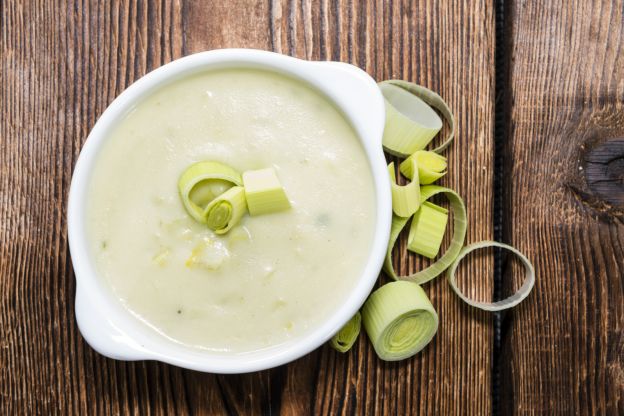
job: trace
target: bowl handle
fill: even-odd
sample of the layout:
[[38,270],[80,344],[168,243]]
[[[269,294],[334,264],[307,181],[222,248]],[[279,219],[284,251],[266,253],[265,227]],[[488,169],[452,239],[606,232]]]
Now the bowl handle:
[[306,63],[314,68],[312,77],[317,78],[321,89],[336,102],[344,108],[348,109],[347,114],[355,129],[364,140],[368,141],[371,146],[381,149],[381,144],[385,122],[385,103],[382,93],[374,79],[363,70],[351,64],[333,61],[311,61]]
[[76,317],[80,332],[89,345],[95,350],[101,354],[110,358],[129,361],[152,359],[149,352],[125,333],[113,323],[113,320],[103,314],[103,308],[101,308],[88,297],[87,293],[78,286],[76,293],[76,301],[75,305]]

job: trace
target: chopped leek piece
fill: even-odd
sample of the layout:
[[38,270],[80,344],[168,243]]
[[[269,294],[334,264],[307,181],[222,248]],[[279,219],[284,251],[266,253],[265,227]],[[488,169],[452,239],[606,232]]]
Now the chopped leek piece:
[[438,325],[438,317],[436,312],[422,288],[418,284],[404,281],[399,281],[386,284],[371,294],[362,309],[363,324],[377,354],[382,360],[391,361],[401,360],[412,356],[424,348],[431,340],[437,331]]
[[339,331],[338,333],[334,335],[330,341],[331,346],[338,351],[344,353],[351,349],[359,335],[361,326],[361,315],[358,311]]
[[448,219],[448,211],[444,208],[427,201],[422,204],[420,208],[413,217],[408,238],[408,244],[407,249],[432,259],[438,254],[441,245]]
[[410,82],[399,80],[387,80],[378,84],[386,101],[386,121],[383,138],[383,147],[387,152],[397,156],[407,157],[417,151],[424,149],[441,129],[442,123],[439,117],[431,107],[435,108],[443,115],[450,127],[450,132],[442,144],[432,151],[439,153],[450,145],[454,136],[454,117],[445,101],[436,93],[422,86]]
[[421,204],[437,194],[442,193],[448,198],[454,215],[453,222],[453,236],[449,246],[441,258],[427,268],[413,274],[405,276],[398,276],[394,270],[392,263],[392,250],[400,233],[409,221],[409,218],[404,218],[393,215],[389,243],[384,264],[384,271],[391,277],[396,280],[408,280],[420,284],[428,281],[436,277],[446,270],[455,259],[459,253],[463,245],[466,233],[466,211],[463,201],[460,196],[450,189],[434,185],[421,186]]
[[382,143],[386,151],[397,156],[406,156],[420,149],[424,149],[440,130],[442,126],[442,122],[437,114],[421,99],[407,91],[397,86],[381,83],[379,86],[385,99],[386,107],[386,121]]
[[242,179],[239,173],[230,167],[219,162],[207,161],[194,163],[184,171],[178,182],[178,190],[184,206],[188,213],[197,221],[206,224],[205,209],[207,204],[220,194],[226,191],[232,185],[242,186]]
[[244,188],[240,186],[234,186],[212,200],[205,209],[204,217],[208,226],[218,234],[223,234],[230,230],[235,225],[236,225],[247,211],[247,207]]
[[[391,181],[391,188],[393,212],[398,216],[403,217],[409,217],[417,211],[420,205],[420,188],[417,175],[412,178],[412,182],[407,185],[399,186],[396,181],[394,166],[393,162],[388,165],[388,170]],[[417,162],[413,161],[411,162],[415,164]]]
[[290,203],[284,190],[273,168],[264,169],[244,172],[242,176],[249,211],[252,216],[260,215],[285,210],[290,208]]
[[415,160],[418,167],[418,175],[420,184],[423,185],[431,184],[446,174],[447,164],[447,159],[444,157],[434,152],[422,150],[414,153],[400,164],[400,170],[403,175],[411,179],[413,175],[414,165],[413,161]]
[[218,179],[213,179],[211,180],[205,180],[199,183],[192,188],[189,194],[189,198],[196,206],[204,207],[216,197],[236,185],[229,181]]
[[[459,297],[465,302],[474,307],[488,311],[501,311],[515,306],[527,297],[533,288],[535,280],[535,272],[532,264],[525,255],[513,247],[502,243],[491,241],[483,241],[465,246],[447,271],[447,278],[452,288]],[[470,299],[461,292],[456,283],[455,273],[458,266],[462,259],[472,251],[487,247],[498,247],[509,250],[519,258],[525,267],[525,279],[523,284],[516,293],[503,300],[495,302],[481,302]]]
[[157,254],[152,258],[153,262],[160,267],[164,267],[166,264],[167,259],[170,253],[170,251],[168,248],[164,248]]

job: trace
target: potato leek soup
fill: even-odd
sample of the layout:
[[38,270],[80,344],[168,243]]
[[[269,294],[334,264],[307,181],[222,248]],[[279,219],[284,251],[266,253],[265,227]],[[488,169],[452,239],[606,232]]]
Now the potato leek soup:
[[375,192],[367,157],[351,125],[326,97],[302,82],[277,73],[253,69],[223,69],[204,72],[167,84],[139,102],[115,127],[100,151],[90,181],[87,223],[92,255],[99,275],[129,312],[162,336],[191,347],[227,353],[245,353],[269,347],[300,337],[321,325],[341,305],[359,281],[372,245],[375,217]]

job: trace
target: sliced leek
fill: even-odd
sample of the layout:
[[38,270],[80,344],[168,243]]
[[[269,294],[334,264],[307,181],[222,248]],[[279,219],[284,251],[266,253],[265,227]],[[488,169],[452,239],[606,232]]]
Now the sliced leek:
[[[513,247],[502,243],[491,241],[483,241],[477,243],[471,244],[464,247],[447,271],[447,278],[452,288],[459,297],[465,302],[474,307],[488,311],[501,311],[515,306],[527,297],[533,288],[535,281],[535,272],[532,264],[525,255]],[[461,292],[456,283],[455,274],[458,266],[462,259],[472,251],[488,247],[499,247],[510,251],[516,255],[521,261],[525,269],[525,279],[522,285],[516,293],[503,300],[495,302],[481,302],[470,299]]]
[[351,349],[359,335],[361,327],[361,315],[358,311],[340,330],[337,334],[334,335],[330,341],[331,346],[338,351],[344,353]]
[[450,145],[454,136],[454,117],[447,104],[439,95],[428,89],[413,83],[399,80],[387,80],[378,84],[386,101],[386,121],[383,138],[383,146],[387,152],[400,157],[407,157],[417,151],[425,148],[442,128],[442,121],[432,107],[438,110],[443,115],[450,127],[450,132],[441,145],[432,151],[439,153]]
[[281,184],[273,168],[264,169],[244,172],[242,176],[249,212],[253,216],[271,213],[284,210],[290,208],[290,203],[284,189]]
[[206,205],[216,197],[234,185],[241,186],[242,182],[241,176],[236,170],[222,163],[210,161],[206,161],[196,163],[187,168],[180,177],[178,183],[178,190],[184,206],[188,213],[197,221],[206,224],[205,211]]
[[447,164],[447,159],[444,157],[434,152],[430,151],[421,150],[414,153],[400,164],[400,170],[403,175],[411,179],[413,176],[414,166],[418,166],[418,177],[421,185],[425,185],[433,183],[446,174]]
[[420,200],[422,204],[433,196],[441,193],[445,195],[449,201],[453,215],[453,235],[449,246],[444,254],[434,263],[428,267],[420,271],[410,275],[402,276],[398,276],[395,271],[392,264],[392,252],[397,239],[399,235],[408,222],[410,218],[404,218],[393,215],[389,243],[383,267],[385,272],[391,277],[396,280],[408,280],[420,284],[428,281],[438,276],[448,268],[458,255],[463,245],[466,233],[467,224],[466,221],[467,218],[464,203],[460,196],[450,189],[434,185],[421,186],[421,196]]
[[442,128],[442,122],[439,116],[421,99],[400,87],[387,83],[378,84],[386,101],[386,123],[384,128],[383,145],[386,151],[397,156],[406,156],[420,149],[424,149]]
[[[420,205],[420,187],[417,175],[412,177],[412,182],[403,186],[399,186],[396,181],[394,165],[393,162],[388,165],[388,170],[391,181],[391,191],[393,212],[400,217],[409,217],[417,211]],[[415,166],[415,160],[413,160],[414,168],[417,173],[417,169]]]
[[432,259],[437,256],[444,236],[448,219],[448,210],[432,203],[425,201],[421,206],[412,219],[408,240],[407,249],[416,253]]
[[218,179],[211,179],[202,181],[192,188],[189,194],[189,199],[195,204],[200,207],[205,206],[217,196],[223,193],[233,186],[235,186],[234,183],[226,180]]
[[205,209],[204,217],[208,226],[218,234],[223,234],[230,230],[233,226],[237,224],[247,211],[247,207],[244,188],[240,186],[234,186],[212,200]]
[[422,288],[413,282],[398,281],[386,284],[372,293],[362,308],[362,314],[364,326],[377,354],[382,360],[395,361],[407,358],[412,356],[424,348],[431,340],[437,331],[438,325],[438,317],[436,312]]

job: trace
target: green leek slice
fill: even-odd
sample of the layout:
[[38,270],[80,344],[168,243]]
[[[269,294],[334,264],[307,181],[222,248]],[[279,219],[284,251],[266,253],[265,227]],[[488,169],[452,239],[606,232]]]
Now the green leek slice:
[[338,351],[344,353],[351,349],[359,335],[361,327],[361,315],[358,311],[340,330],[337,334],[334,335],[330,341],[331,346]]
[[414,159],[418,168],[419,181],[421,185],[431,184],[446,174],[447,164],[447,159],[444,157],[434,152],[430,151],[421,150],[414,153],[400,164],[400,170],[403,175],[411,179],[413,175],[414,165]]
[[232,182],[219,179],[211,179],[209,180],[205,180],[199,183],[192,188],[189,194],[189,200],[199,207],[204,207],[217,196],[223,193],[233,186],[235,186]]
[[247,211],[247,207],[244,188],[240,186],[234,186],[212,200],[207,206],[203,215],[209,228],[213,229],[218,234],[223,234],[230,230],[233,226],[237,224]]
[[396,280],[407,280],[420,284],[428,281],[438,276],[448,268],[458,255],[463,245],[466,233],[467,225],[466,218],[467,220],[466,210],[463,201],[459,195],[450,189],[434,185],[421,186],[421,204],[428,200],[433,196],[441,193],[445,195],[449,201],[453,212],[453,235],[449,246],[444,254],[434,263],[428,267],[420,271],[410,275],[404,276],[398,276],[394,270],[392,263],[392,251],[399,235],[408,222],[410,218],[404,218],[393,215],[391,227],[390,238],[383,269],[390,277]]
[[[491,241],[483,241],[465,246],[447,271],[447,278],[452,288],[459,297],[465,302],[474,307],[488,311],[501,311],[516,306],[530,294],[535,282],[535,272],[532,264],[525,255],[513,247],[502,243]],[[498,247],[509,250],[519,258],[525,267],[525,279],[522,285],[516,293],[503,300],[495,302],[481,302],[470,299],[461,292],[456,283],[455,273],[458,266],[462,259],[472,251],[487,247]]]
[[180,177],[178,183],[178,190],[184,206],[187,212],[197,221],[204,224],[206,223],[205,212],[206,205],[216,197],[234,185],[238,186],[242,186],[242,179],[239,173],[232,168],[222,163],[210,161],[205,161],[196,163],[187,168]]
[[[388,170],[391,182],[392,207],[395,214],[400,217],[409,217],[417,211],[420,205],[420,187],[417,175],[412,177],[412,182],[403,186],[397,185],[394,167],[394,163],[393,162],[388,165]],[[415,166],[415,160],[413,160],[414,167],[417,173],[417,169]]]
[[290,208],[290,203],[284,190],[273,168],[264,169],[244,172],[242,177],[249,211],[251,216],[266,214],[284,210]]
[[364,326],[377,354],[382,360],[391,361],[401,360],[412,356],[424,348],[431,340],[437,331],[438,325],[438,317],[436,312],[422,288],[413,282],[398,281],[386,284],[372,293],[362,308],[362,314]]
[[450,132],[441,145],[432,151],[439,153],[450,145],[454,136],[454,117],[445,101],[436,93],[422,86],[410,82],[399,80],[386,80],[378,84],[386,101],[386,121],[383,138],[383,146],[386,151],[396,156],[407,157],[417,151],[425,148],[442,128],[442,122],[437,114],[431,107],[435,108],[443,115],[450,127]]
[[421,206],[412,219],[408,240],[407,249],[432,259],[437,256],[444,236],[448,219],[448,210],[432,203],[426,201]]

